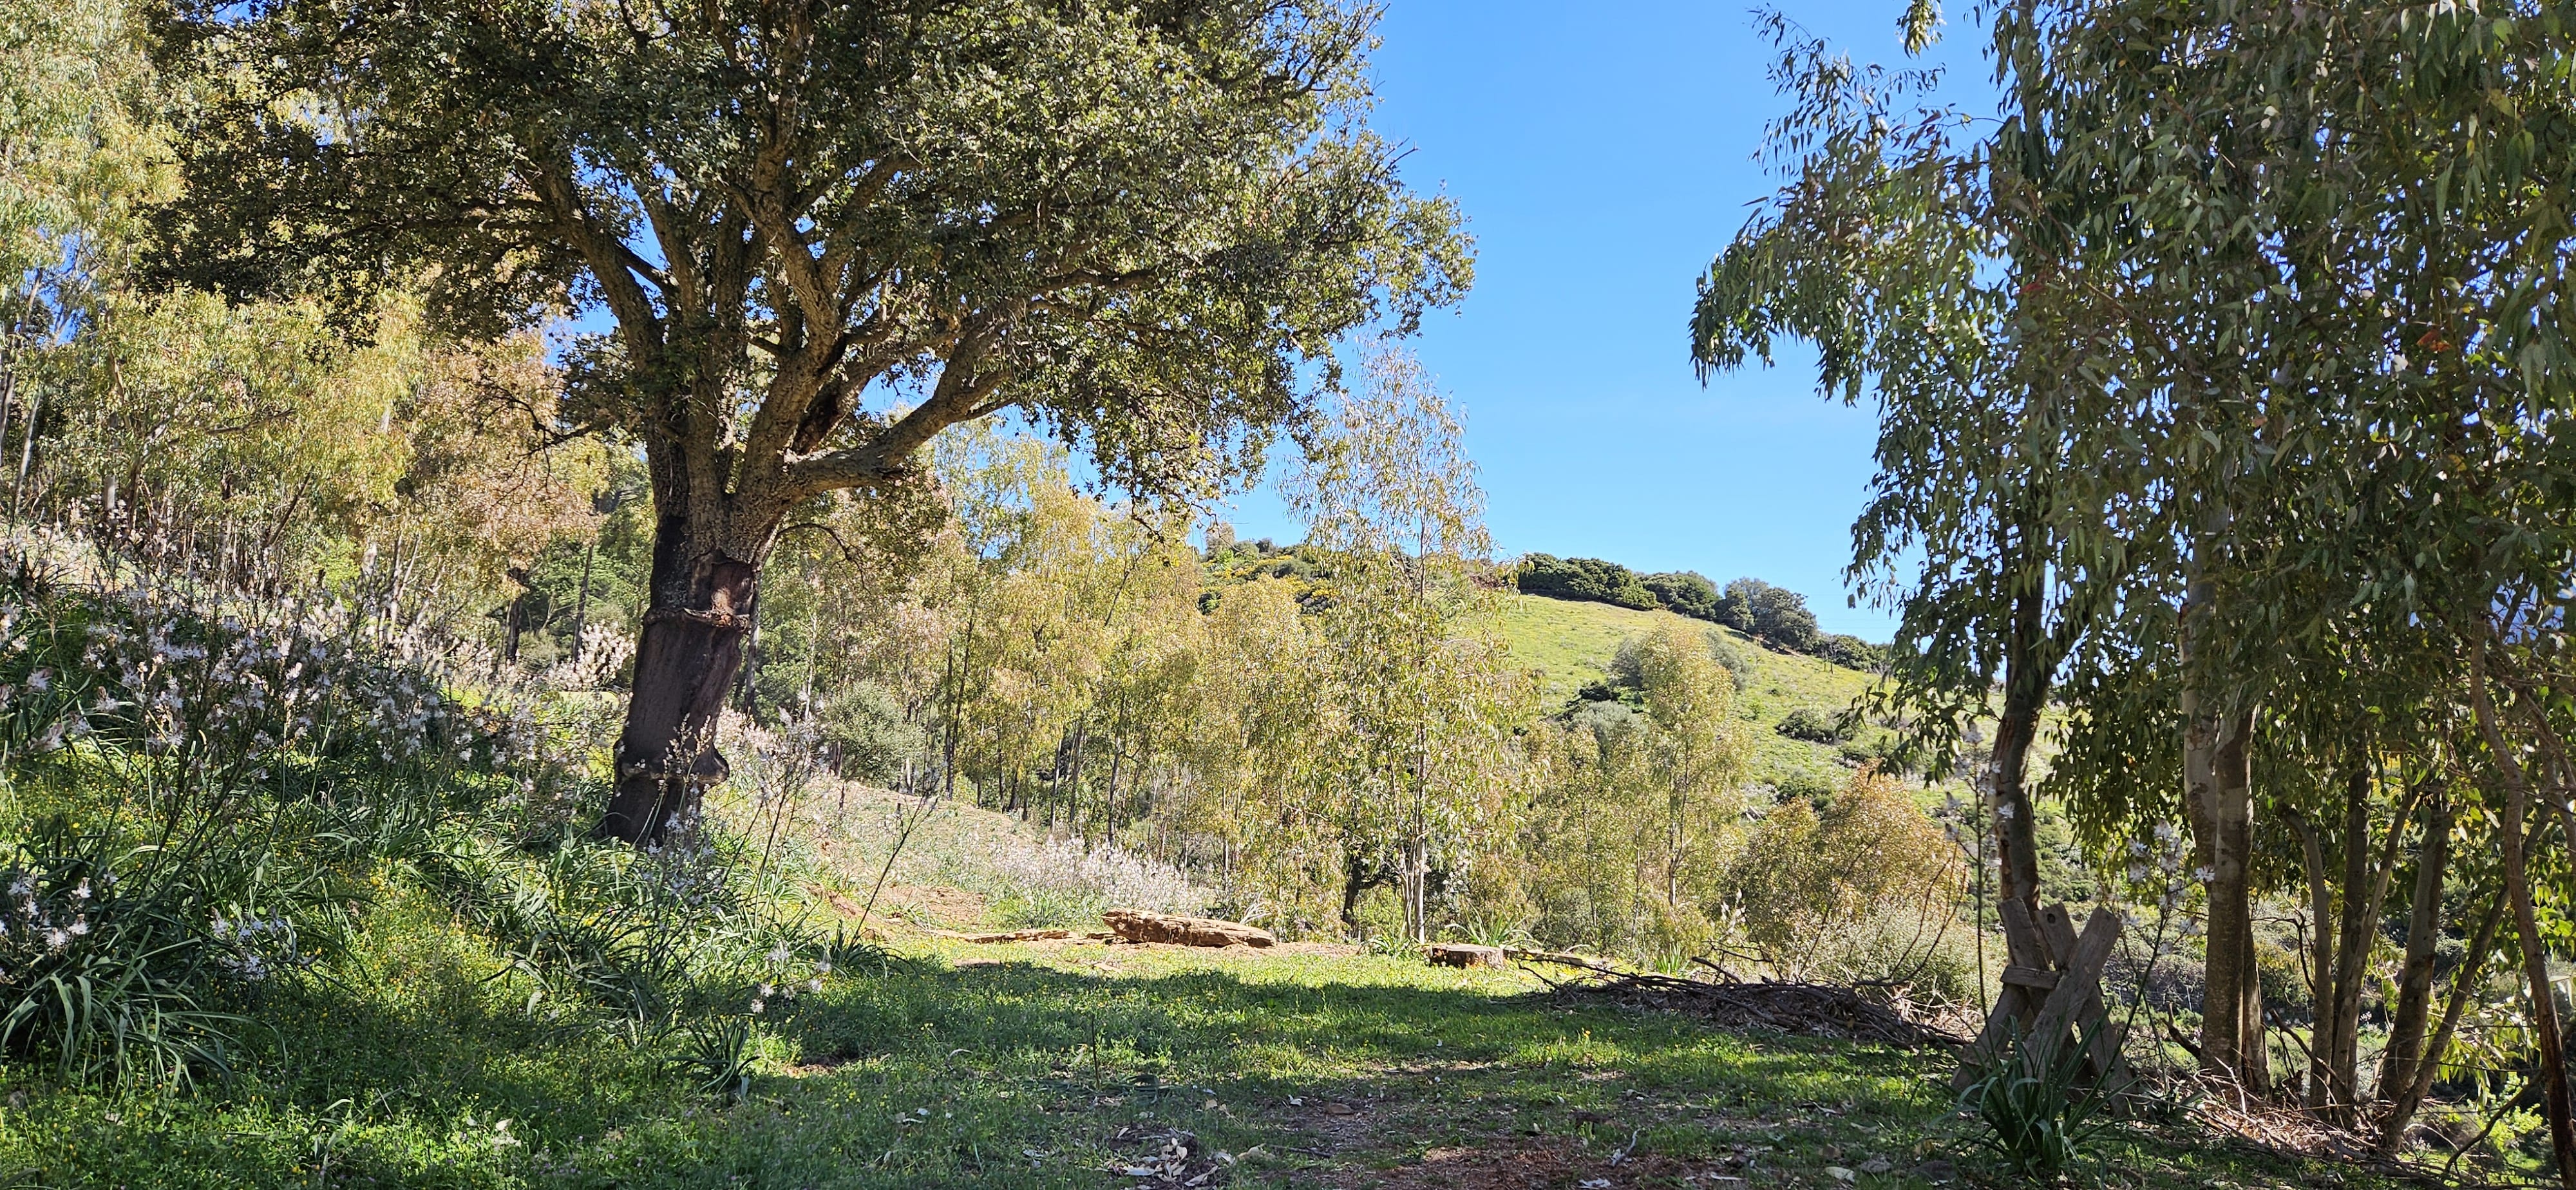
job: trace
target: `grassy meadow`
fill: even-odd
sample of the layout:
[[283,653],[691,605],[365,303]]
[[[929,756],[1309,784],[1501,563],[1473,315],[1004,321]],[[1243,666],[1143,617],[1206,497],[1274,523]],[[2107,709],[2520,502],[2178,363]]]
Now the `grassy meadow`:
[[[1713,1030],[1689,1017],[1560,999],[1521,971],[1460,972],[1340,945],[1292,944],[1262,952],[1066,942],[982,945],[901,929],[881,966],[849,973],[762,1023],[755,1070],[737,1103],[691,1088],[685,1038],[609,1038],[548,1023],[510,959],[418,897],[393,895],[370,913],[359,949],[258,1007],[259,1072],[187,1097],[56,1088],[13,1066],[0,1119],[0,1185],[36,1187],[1064,1187],[1176,1185],[1216,1167],[1211,1184],[1294,1187],[1425,1186],[1603,1187],[1798,1186],[1914,1186],[1938,1177],[1994,1186],[1948,1099],[1945,1058],[1872,1046]],[[2109,1136],[2091,1150],[2087,1176],[2106,1186],[2171,1187],[2377,1184],[2334,1167],[2286,1164],[2179,1132],[2140,1131]],[[1191,1136],[1188,1160],[1157,1162],[1174,1130]]]
[[1745,737],[1750,746],[1748,777],[1773,785],[1794,772],[1838,786],[1848,770],[1837,764],[1836,747],[1789,738],[1773,730],[1790,712],[1803,709],[1830,714],[1845,710],[1870,685],[1871,676],[1819,658],[1771,649],[1734,630],[1660,610],[1644,611],[1604,604],[1517,594],[1508,597],[1500,614],[1500,630],[1515,658],[1539,671],[1547,706],[1561,706],[1586,684],[1604,679],[1621,642],[1669,623],[1720,635],[1751,663],[1751,674],[1735,697],[1738,712],[1753,729]]

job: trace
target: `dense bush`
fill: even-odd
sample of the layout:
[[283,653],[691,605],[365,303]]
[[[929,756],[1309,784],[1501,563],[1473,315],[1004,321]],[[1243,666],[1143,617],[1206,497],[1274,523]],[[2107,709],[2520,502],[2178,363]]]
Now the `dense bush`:
[[1766,814],[1725,876],[1725,887],[1743,936],[1785,973],[1834,979],[1883,978],[1918,967],[1930,968],[1948,930],[1961,870],[1957,853],[1947,835],[1916,806],[1904,788],[1892,778],[1866,772],[1857,774],[1818,812],[1802,799],[1787,799]]
[[1560,558],[1540,552],[1526,556],[1518,573],[1520,589],[1525,593],[1569,600],[1600,602],[1649,611],[1659,606],[1657,597],[1635,573],[1616,563],[1586,558]]
[[1851,738],[1853,728],[1844,716],[1809,708],[1798,708],[1786,715],[1774,728],[1777,733],[1788,738],[1819,744],[1840,744]]
[[1695,572],[1667,572],[1643,576],[1641,583],[1665,608],[1689,617],[1712,621],[1716,620],[1720,596],[1718,588],[1711,580]]
[[0,606],[0,758],[17,793],[0,821],[0,875],[8,894],[0,929],[0,1052],[50,1061],[65,1077],[178,1081],[226,1068],[240,1009],[265,985],[332,951],[373,864],[413,854],[443,820],[472,813],[498,832],[527,836],[560,800],[566,775],[537,755],[546,735],[522,707],[459,702],[406,656],[423,642],[328,605],[291,601],[236,608],[194,590],[86,589],[43,577],[60,560],[33,550],[8,560],[16,579]]
[[1833,634],[1821,637],[1814,650],[1815,655],[1835,664],[1854,669],[1875,670],[1885,661],[1885,648],[1849,634]]
[[1813,614],[1807,607],[1803,595],[1747,576],[1729,583],[1718,603],[1717,621],[1781,649],[1804,653],[1816,652],[1823,638]]
[[1847,668],[1873,669],[1883,662],[1883,648],[1855,636],[1823,634],[1803,595],[1753,578],[1739,578],[1721,589],[1697,572],[1666,572],[1641,576],[1619,564],[1598,559],[1567,558],[1535,552],[1525,557],[1516,575],[1521,592],[1557,599],[1598,602],[1644,610],[1662,609],[1723,625],[1783,650],[1811,654]]

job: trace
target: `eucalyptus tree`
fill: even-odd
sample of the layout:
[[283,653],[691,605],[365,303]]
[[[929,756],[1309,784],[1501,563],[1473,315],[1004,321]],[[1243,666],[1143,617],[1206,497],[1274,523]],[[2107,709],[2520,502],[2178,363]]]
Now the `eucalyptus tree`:
[[[1709,267],[1691,322],[1693,356],[1703,375],[1771,358],[1776,337],[1804,338],[1818,348],[1820,388],[1850,404],[1872,397],[1881,417],[1870,500],[1854,527],[1853,576],[1897,603],[1901,617],[1880,699],[1904,710],[1933,769],[1946,769],[1990,713],[1997,731],[1983,781],[1993,802],[2005,896],[2037,908],[2039,867],[2027,763],[2057,669],[2130,561],[2129,543],[2158,541],[2157,508],[2084,489],[2086,434],[2116,424],[2116,404],[2092,375],[2071,366],[2085,337],[2110,325],[2059,265],[2047,197],[2025,173],[2047,161],[2046,129],[2016,105],[1998,130],[1978,136],[1961,112],[1921,100],[1935,75],[1856,66],[1773,17],[1768,25],[1782,52],[1773,75],[1796,101],[1766,141],[1788,181]],[[1915,5],[1908,22],[1918,48],[1929,6]],[[1999,30],[2027,17],[2008,9]]]
[[605,834],[655,838],[725,772],[709,736],[757,608],[759,573],[792,511],[832,490],[885,493],[920,480],[919,451],[944,427],[1012,411],[1088,452],[1104,482],[1148,494],[1190,493],[1257,462],[1272,427],[1307,404],[1338,335],[1378,320],[1406,330],[1426,306],[1455,299],[1470,271],[1454,210],[1401,185],[1395,151],[1366,128],[1373,9],[1324,0],[1050,5],[1023,0],[914,0],[908,3],[379,4],[363,0],[268,0],[253,5],[183,4],[168,25],[164,57],[192,65],[205,93],[179,145],[190,201],[162,212],[170,274],[230,291],[364,292],[386,277],[416,278],[445,320],[484,329],[575,311],[609,327],[570,353],[575,409],[589,424],[630,434],[648,459],[656,523],[649,596]]
[[[2065,234],[2121,310],[2127,330],[2098,366],[2149,409],[2133,489],[2165,492],[2179,509],[2180,571],[2152,575],[2099,637],[2103,669],[2162,675],[2159,683],[2097,682],[2099,717],[2180,720],[2190,813],[2211,870],[2211,979],[2203,1051],[2260,1079],[2260,1010],[2242,939],[2253,855],[2249,766],[2258,703],[2304,703],[2309,721],[2366,722],[2369,705],[2439,721],[2459,701],[2461,665],[2493,631],[2487,609],[2564,561],[2546,527],[2564,519],[2555,427],[2567,406],[2568,353],[2559,302],[2570,256],[2568,31],[2563,13],[2541,3],[2473,9],[2223,3],[2054,6],[2033,30],[2059,143],[2048,189],[2068,197]],[[2517,919],[2528,913],[2519,795],[2507,779],[2496,837]],[[2376,774],[2369,743],[2284,739],[2280,757]],[[2544,1078],[2562,1169],[2575,1169],[2563,1079]],[[2532,1007],[2545,1072],[2557,1070],[2554,1012],[2543,994]],[[2327,1056],[2329,1097],[2356,1098],[2340,1052]],[[2520,947],[2537,980],[2543,939],[2523,929]],[[2135,765],[2133,751],[2094,751],[2095,766]],[[2447,750],[2513,760],[2493,740]],[[2341,1051],[2340,1023],[2321,1039]]]
[[1464,451],[1457,410],[1412,357],[1383,349],[1368,359],[1364,385],[1345,396],[1308,436],[1307,457],[1287,490],[1290,505],[1308,526],[1307,544],[1331,569],[1330,601],[1318,628],[1327,651],[1328,689],[1343,727],[1315,745],[1328,758],[1315,772],[1341,823],[1346,871],[1344,917],[1349,920],[1357,893],[1377,871],[1393,871],[1408,937],[1428,941],[1431,879],[1474,846],[1513,786],[1512,733],[1528,719],[1533,691],[1489,623],[1507,577],[1493,565],[1474,465]]
[[[133,11],[120,0],[6,0],[0,3],[0,475],[10,476],[9,509],[14,513],[27,498],[47,387],[33,382],[35,358],[60,345],[85,321],[103,269],[113,272],[135,239],[138,212],[171,194],[166,125],[154,117],[162,97]],[[20,432],[12,449],[9,432],[13,421]]]

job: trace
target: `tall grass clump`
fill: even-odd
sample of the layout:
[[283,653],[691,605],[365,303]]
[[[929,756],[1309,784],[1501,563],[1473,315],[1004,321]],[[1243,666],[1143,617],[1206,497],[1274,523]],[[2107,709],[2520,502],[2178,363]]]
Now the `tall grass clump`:
[[1068,926],[1097,921],[1104,909],[1121,908],[1188,914],[1203,912],[1209,897],[1183,869],[1106,844],[1087,847],[1075,840],[1060,839],[996,850],[981,881],[994,892],[994,914],[1007,925],[1026,927]]
[[810,739],[791,733],[748,764],[768,833],[702,820],[643,850],[591,840],[587,826],[602,798],[609,711],[598,701],[497,680],[487,657],[428,623],[328,597],[229,591],[63,556],[20,539],[0,544],[0,1058],[46,1064],[62,1081],[182,1083],[232,1074],[262,1007],[282,981],[329,979],[371,899],[397,884],[426,889],[450,907],[532,987],[525,1011],[567,1029],[614,1032],[676,1056],[700,1085],[734,1095],[762,1046],[758,1027],[872,949],[776,911],[787,900],[778,827],[815,766]]

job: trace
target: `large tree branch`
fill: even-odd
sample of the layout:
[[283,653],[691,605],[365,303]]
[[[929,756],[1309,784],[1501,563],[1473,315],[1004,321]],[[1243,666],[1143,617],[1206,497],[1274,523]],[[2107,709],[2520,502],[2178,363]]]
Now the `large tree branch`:
[[665,344],[663,323],[629,263],[634,254],[590,208],[575,179],[570,156],[559,148],[546,154],[533,170],[535,188],[563,235],[584,258],[616,319],[631,358],[640,367],[656,360]]
[[1007,379],[1007,369],[986,370],[980,367],[997,334],[989,329],[981,329],[959,339],[959,347],[950,354],[930,399],[910,411],[862,445],[792,461],[785,467],[783,490],[791,502],[829,491],[875,485],[898,478],[912,471],[914,455],[945,428],[991,414],[1009,403],[991,404],[984,399]]

